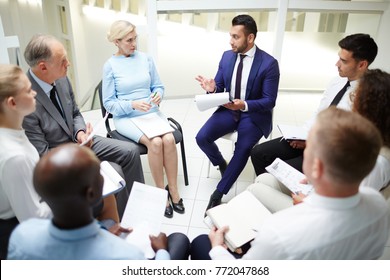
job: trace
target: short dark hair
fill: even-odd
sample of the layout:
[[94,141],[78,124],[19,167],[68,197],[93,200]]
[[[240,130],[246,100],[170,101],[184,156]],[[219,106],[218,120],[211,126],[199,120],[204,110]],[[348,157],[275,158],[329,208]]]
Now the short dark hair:
[[244,15],[239,15],[233,18],[232,21],[232,26],[241,25],[243,25],[245,30],[244,32],[246,36],[247,36],[252,33],[256,39],[257,31],[257,26],[255,20],[249,15],[242,14]]
[[352,52],[352,57],[356,60],[360,61],[362,60],[366,60],[369,66],[375,59],[378,51],[377,45],[374,40],[369,34],[356,33],[358,34],[353,34],[346,37],[338,42],[339,47],[348,51]]

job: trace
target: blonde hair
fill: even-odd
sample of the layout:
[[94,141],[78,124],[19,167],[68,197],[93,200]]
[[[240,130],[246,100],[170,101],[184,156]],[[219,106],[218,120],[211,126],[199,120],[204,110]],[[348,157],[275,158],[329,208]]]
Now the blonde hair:
[[349,112],[332,106],[327,109],[320,112],[317,118],[317,127],[315,139],[318,154],[326,165],[327,173],[332,176],[332,180],[343,183],[359,183],[374,168],[382,143],[381,137],[378,130],[372,122],[357,113]]
[[116,40],[120,40],[124,38],[125,36],[134,31],[135,31],[136,26],[131,23],[127,21],[123,20],[116,20],[111,26],[110,30],[107,34],[107,38],[109,42],[113,42]]
[[20,79],[23,75],[23,71],[19,66],[6,64],[0,64],[0,102],[3,102],[7,97],[14,96],[21,90],[23,85],[20,83]]
[[[21,78],[23,74],[24,74],[22,69],[19,66],[6,64],[0,64],[0,104],[7,98],[12,96],[16,96],[18,92],[22,89],[23,85],[20,81]],[[2,113],[4,109],[0,106],[0,113]]]

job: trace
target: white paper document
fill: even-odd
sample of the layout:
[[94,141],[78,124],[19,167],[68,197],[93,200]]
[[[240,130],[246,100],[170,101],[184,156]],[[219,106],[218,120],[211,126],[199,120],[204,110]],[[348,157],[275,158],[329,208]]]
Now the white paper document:
[[103,192],[103,197],[119,192],[126,185],[125,181],[119,174],[111,165],[111,164],[106,161],[102,161],[100,165],[101,169],[100,168],[100,172],[104,179]]
[[228,92],[222,92],[220,93],[214,93],[198,95],[195,96],[195,100],[198,110],[202,111],[225,104],[229,103],[231,99],[230,97],[230,93]]
[[310,184],[303,184],[299,182],[303,179],[306,178],[305,175],[294,168],[279,158],[276,158],[272,164],[266,167],[267,171],[274,176],[292,192],[296,194],[300,192],[301,193],[307,195],[313,190],[313,186]]
[[171,132],[175,131],[174,130],[169,124],[166,120],[162,119],[157,113],[151,113],[147,114],[136,117],[131,118],[131,119],[136,126],[150,139],[157,136],[165,134]]
[[105,115],[105,116],[94,126],[92,131],[84,142],[81,143],[80,146],[84,146],[85,145],[90,141],[91,141],[94,136],[95,136],[96,132],[100,130],[103,126],[104,125],[106,120],[108,117],[109,113],[107,111]]
[[284,139],[289,140],[306,140],[307,138],[308,133],[307,129],[303,126],[290,125],[284,124],[278,124],[277,126],[282,135]]
[[166,190],[136,182],[134,182],[121,222],[121,226],[125,228],[132,227],[134,231],[126,237],[126,240],[141,249],[144,253],[146,258],[150,258],[154,257],[154,251],[152,250],[149,238],[149,234],[156,236],[160,233],[167,199],[167,192]]

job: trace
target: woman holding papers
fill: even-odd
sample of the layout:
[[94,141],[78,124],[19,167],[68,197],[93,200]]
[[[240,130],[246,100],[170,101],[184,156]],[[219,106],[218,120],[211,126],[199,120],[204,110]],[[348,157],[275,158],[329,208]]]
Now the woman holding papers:
[[107,36],[108,40],[117,46],[117,52],[106,61],[103,70],[103,102],[106,110],[112,114],[117,131],[128,138],[147,146],[149,164],[153,178],[157,187],[164,188],[164,169],[167,176],[168,185],[167,189],[172,206],[168,200],[165,212],[165,217],[173,217],[173,210],[179,213],[184,213],[185,209],[177,188],[177,181],[178,165],[176,145],[173,134],[168,131],[154,137],[147,137],[145,132],[134,122],[136,117],[154,114],[153,118],[159,118],[167,122],[167,118],[160,112],[159,106],[164,95],[164,87],[161,82],[153,61],[149,56],[136,50],[137,35],[135,26],[128,21],[118,20],[113,23]]

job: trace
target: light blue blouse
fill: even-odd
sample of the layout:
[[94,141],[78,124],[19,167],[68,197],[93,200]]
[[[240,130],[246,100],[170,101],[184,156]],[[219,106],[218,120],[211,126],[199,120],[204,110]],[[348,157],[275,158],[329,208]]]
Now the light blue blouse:
[[[161,82],[154,63],[151,57],[144,53],[136,51],[129,57],[113,55],[105,64],[103,70],[103,102],[105,109],[115,117],[132,117],[145,114],[145,112],[134,110],[131,104],[133,100],[144,100],[148,102],[152,93],[157,92],[163,99],[164,87]],[[158,107],[154,106],[146,113],[158,112]]]

